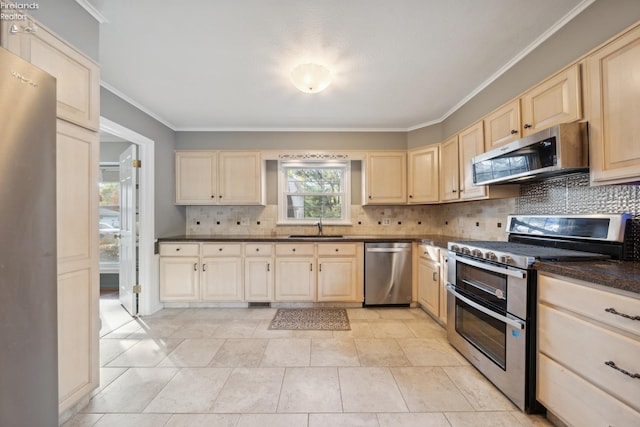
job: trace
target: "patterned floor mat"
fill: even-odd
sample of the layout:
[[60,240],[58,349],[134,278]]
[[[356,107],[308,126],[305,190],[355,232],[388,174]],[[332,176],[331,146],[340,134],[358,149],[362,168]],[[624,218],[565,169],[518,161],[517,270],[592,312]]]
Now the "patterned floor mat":
[[285,309],[278,309],[268,329],[291,330],[351,330],[348,317],[346,309],[327,308],[304,308],[296,309],[289,308]]

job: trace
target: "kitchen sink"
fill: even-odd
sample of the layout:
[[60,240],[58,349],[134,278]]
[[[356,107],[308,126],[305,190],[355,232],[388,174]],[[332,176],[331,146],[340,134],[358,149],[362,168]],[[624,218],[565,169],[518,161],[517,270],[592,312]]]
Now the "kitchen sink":
[[342,238],[345,236],[341,235],[326,235],[322,234],[324,235],[291,235],[287,237],[292,238],[298,238],[317,239],[327,239],[338,238]]

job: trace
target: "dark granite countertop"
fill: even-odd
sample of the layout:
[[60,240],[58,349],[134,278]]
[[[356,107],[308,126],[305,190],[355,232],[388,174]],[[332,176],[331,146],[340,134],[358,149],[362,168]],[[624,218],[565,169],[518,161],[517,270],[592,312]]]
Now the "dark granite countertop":
[[640,294],[640,262],[626,261],[611,261],[555,262],[550,262],[546,261],[533,263],[533,267],[539,271],[553,273],[563,276],[581,280],[611,288]]
[[159,238],[157,242],[276,242],[280,243],[287,242],[382,242],[390,241],[397,242],[416,242],[446,248],[449,241],[461,240],[461,238],[452,236],[426,235],[413,236],[399,235],[383,235],[371,236],[345,235],[341,237],[330,237],[326,236],[321,238],[315,236],[303,237],[291,237],[287,235],[275,236],[235,235],[178,235],[167,237]]

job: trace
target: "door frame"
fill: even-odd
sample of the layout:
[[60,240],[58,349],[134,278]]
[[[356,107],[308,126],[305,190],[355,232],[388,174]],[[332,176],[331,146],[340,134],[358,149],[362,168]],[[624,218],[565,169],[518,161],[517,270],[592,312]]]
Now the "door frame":
[[137,145],[139,149],[138,155],[142,165],[139,171],[139,183],[140,187],[139,196],[139,251],[138,255],[139,267],[139,283],[141,287],[139,298],[138,310],[140,315],[146,315],[154,313],[162,308],[159,297],[158,274],[158,262],[155,255],[155,177],[155,150],[154,141],[140,134],[101,116],[100,121],[100,130],[121,138]]

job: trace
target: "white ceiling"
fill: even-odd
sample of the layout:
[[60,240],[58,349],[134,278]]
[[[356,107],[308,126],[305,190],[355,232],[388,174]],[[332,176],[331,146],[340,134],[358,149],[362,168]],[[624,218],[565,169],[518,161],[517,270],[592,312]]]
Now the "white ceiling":
[[[176,130],[409,130],[441,121],[594,0],[183,0],[91,0],[91,4],[109,21],[100,25],[100,62],[103,85]],[[304,62],[317,62],[328,66],[335,76],[331,86],[319,94],[303,94],[290,83],[289,74],[293,66]]]

